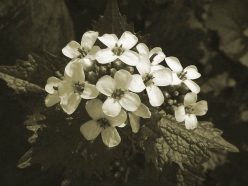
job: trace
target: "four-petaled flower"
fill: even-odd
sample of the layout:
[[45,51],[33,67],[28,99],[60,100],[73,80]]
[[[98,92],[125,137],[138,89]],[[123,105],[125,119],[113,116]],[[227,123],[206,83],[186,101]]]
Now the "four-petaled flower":
[[198,71],[196,67],[197,66],[192,65],[188,66],[184,70],[179,61],[176,57],[166,57],[165,60],[167,64],[173,71],[173,83],[172,81],[171,85],[177,85],[183,82],[186,84],[191,91],[197,94],[200,92],[200,88],[196,83],[192,81],[192,79],[196,79],[200,77],[201,75]]
[[100,47],[98,46],[93,46],[97,38],[99,33],[97,32],[91,31],[87,31],[82,37],[81,41],[81,45],[77,42],[76,41],[72,41],[66,45],[67,46],[62,49],[62,53],[66,56],[72,59],[72,61],[75,60],[79,60],[84,58],[88,58],[92,60],[95,60],[95,56],[96,52],[100,50]]
[[148,57],[147,54],[141,53],[139,54],[140,58],[140,62],[136,67],[140,74],[141,75],[137,74],[132,75],[132,81],[130,86],[129,89],[130,90],[134,92],[142,92],[145,88],[148,95],[150,104],[153,106],[160,106],[164,101],[164,97],[162,91],[157,87],[160,86],[165,86],[169,85],[172,81],[172,74],[171,69],[156,65],[152,66]]
[[110,77],[111,76],[106,75],[99,79],[99,80],[96,85],[97,89],[102,93],[107,96],[107,98],[102,107],[103,111],[106,115],[114,117],[118,115],[120,113],[122,106],[125,110],[130,111],[135,111],[139,107],[141,102],[139,96],[136,94],[128,91],[132,78],[132,76],[128,71],[124,70],[120,70],[115,73],[114,78]]
[[83,124],[80,128],[81,133],[82,133],[87,140],[92,140],[96,138],[100,133],[103,141],[105,145],[109,147],[113,147],[119,144],[121,140],[121,139],[115,127],[118,126],[122,125],[125,121],[127,117],[126,113],[122,108],[121,110],[117,116],[113,117],[111,117],[102,112],[102,108],[103,102],[99,99],[93,99],[95,100],[91,100],[86,103],[86,109],[91,118],[93,119]]
[[184,101],[184,105],[182,105],[176,108],[175,112],[175,116],[176,120],[180,122],[185,121],[185,125],[187,129],[192,129],[196,128],[197,124],[197,120],[196,115],[199,116],[205,115],[208,109],[208,107],[207,102],[203,100],[203,101],[196,102],[197,100],[197,94],[190,92],[185,95]]
[[49,94],[46,96],[45,101],[45,105],[48,107],[50,107],[54,105],[59,102],[60,102],[60,98],[58,92],[58,87],[59,83],[63,80],[61,80],[55,77],[50,77],[49,79],[48,77],[47,83],[45,87],[45,89]]
[[58,91],[60,98],[61,96],[61,100],[60,104],[63,109],[67,114],[71,114],[75,111],[79,104],[82,98],[85,99],[92,99],[97,97],[99,93],[95,85],[89,83],[85,81],[85,76],[82,63],[78,62],[75,62],[71,64],[69,69],[71,76],[65,73],[65,77],[63,81],[59,83]]
[[133,51],[129,50],[138,42],[138,38],[130,32],[126,30],[122,35],[119,40],[115,34],[105,34],[102,36],[97,38],[101,41],[101,42],[107,46],[108,48],[101,50],[99,50],[96,54],[96,59],[99,63],[104,64],[111,62],[117,59],[118,58],[123,62],[128,65],[132,66],[136,66],[139,62],[139,57],[137,53]]

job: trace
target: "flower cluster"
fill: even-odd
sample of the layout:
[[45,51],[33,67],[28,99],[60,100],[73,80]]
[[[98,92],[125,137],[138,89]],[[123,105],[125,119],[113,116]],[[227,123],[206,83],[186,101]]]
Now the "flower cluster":
[[[170,106],[173,110],[176,120],[180,122],[185,121],[185,125],[187,129],[194,129],[197,125],[196,115],[204,115],[207,110],[207,101],[201,101],[196,103],[197,95],[200,91],[200,87],[192,80],[200,77],[196,67],[192,65],[183,69],[178,59],[174,57],[166,57],[161,48],[157,47],[150,50],[144,43],[138,43],[138,39],[135,35],[128,31],[124,32],[119,39],[115,34],[105,34],[100,37],[98,32],[88,31],[83,36],[80,44],[75,41],[68,43],[62,50],[63,54],[72,60],[65,67],[63,79],[59,79],[55,77],[49,77],[45,90],[49,93],[45,99],[46,106],[49,107],[59,103],[62,108],[67,114],[71,114],[77,109],[82,98],[88,100],[85,106],[87,112],[92,119],[81,126],[80,131],[87,140],[93,140],[101,133],[102,139],[105,145],[109,147],[113,147],[119,144],[121,140],[116,127],[124,127],[129,124],[134,133],[138,133],[140,126],[140,118],[151,118],[151,113],[148,107],[159,107],[165,110]],[[97,39],[107,47],[102,49],[98,46],[94,45]],[[168,92],[168,87],[179,87],[178,91]],[[189,87],[181,95],[179,95],[179,91],[180,87]],[[177,98],[177,99],[169,99],[173,96]],[[166,63],[169,67],[164,67]],[[188,89],[192,91],[188,93]]]

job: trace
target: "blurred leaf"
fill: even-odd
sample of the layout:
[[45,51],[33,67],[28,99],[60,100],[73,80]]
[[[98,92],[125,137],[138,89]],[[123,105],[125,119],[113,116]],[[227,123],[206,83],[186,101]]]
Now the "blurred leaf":
[[216,77],[210,78],[207,81],[201,85],[201,91],[202,93],[206,93],[213,92],[214,96],[218,96],[221,92],[224,89],[230,87],[234,87],[236,84],[235,80],[229,77],[229,73],[228,72],[224,72],[224,73],[214,76]]
[[217,31],[220,39],[219,48],[227,55],[231,58],[238,61],[238,60],[243,64],[248,67],[247,57],[248,49],[248,37],[247,32],[248,26],[247,22],[248,20],[247,5],[248,7],[247,1],[243,0],[219,0],[213,1],[210,5],[210,14],[207,20],[206,19],[206,24],[207,28],[213,30]]
[[[100,36],[101,36],[104,34],[114,34],[118,36],[116,37],[120,37],[125,31],[129,31],[134,34],[135,34],[134,27],[133,23],[128,24],[126,21],[126,17],[121,15],[117,4],[116,0],[108,0],[104,14],[104,16],[100,16],[98,22],[94,21],[92,21],[92,25],[95,31],[98,31]],[[149,35],[141,36],[140,37],[140,33],[136,33],[137,37],[139,38],[139,42],[141,42],[146,43],[149,38]]]
[[0,18],[1,22],[0,33],[0,38],[1,42],[0,47],[1,52],[0,57],[1,61],[9,61],[9,64],[17,58],[21,58],[25,57],[28,53],[33,52],[38,52],[42,50],[46,50],[52,53],[59,54],[61,50],[74,36],[72,22],[64,2],[64,0],[45,1],[35,0],[26,0],[18,2],[14,0],[2,0],[0,3],[0,7],[1,13]]

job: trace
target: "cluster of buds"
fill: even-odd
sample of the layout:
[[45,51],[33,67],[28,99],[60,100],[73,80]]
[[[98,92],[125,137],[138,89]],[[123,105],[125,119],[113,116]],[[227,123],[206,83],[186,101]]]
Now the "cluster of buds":
[[[161,48],[156,47],[151,50],[143,43],[138,44],[138,38],[132,33],[127,31],[123,33],[119,40],[115,34],[105,34],[100,37],[98,32],[88,31],[83,36],[80,44],[75,41],[71,41],[67,46],[62,49],[63,54],[72,60],[65,67],[63,80],[55,77],[51,77],[47,80],[47,84],[44,89],[49,93],[45,100],[46,107],[49,107],[59,103],[64,111],[68,114],[72,114],[77,108],[82,99],[87,99],[86,110],[92,119],[81,126],[80,131],[87,140],[93,140],[101,133],[102,139],[105,145],[112,147],[118,145],[121,139],[115,127],[124,127],[129,124],[135,134],[139,131],[140,123],[140,117],[145,118],[151,118],[151,113],[148,107],[159,107],[163,108],[166,104],[171,104],[165,91],[166,87],[173,86],[187,86],[191,92],[179,96],[175,90],[171,97],[181,97],[181,105],[172,100],[176,120],[181,122],[185,120],[185,125],[187,129],[194,129],[197,125],[196,115],[204,115],[207,110],[207,101],[201,101],[196,103],[197,95],[200,91],[200,87],[192,80],[200,77],[197,68],[192,65],[183,69],[178,59],[174,57],[166,57]],[[98,46],[94,46],[97,39],[107,47],[102,49]],[[167,63],[168,67],[161,65],[164,60]],[[144,100],[148,97],[148,101]]]

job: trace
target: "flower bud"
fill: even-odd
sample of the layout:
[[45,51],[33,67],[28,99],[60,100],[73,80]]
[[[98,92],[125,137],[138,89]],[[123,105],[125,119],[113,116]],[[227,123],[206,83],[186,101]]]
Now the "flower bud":
[[177,91],[173,91],[171,94],[172,97],[176,98],[179,94],[179,92]]
[[125,70],[126,70],[132,74],[134,73],[134,68],[130,66],[126,67]]
[[105,75],[107,75],[108,70],[107,66],[100,66],[99,69],[98,73],[99,71],[99,76],[101,77]]
[[179,95],[177,99],[178,103],[183,103],[184,101],[184,99],[185,95],[180,95],[180,97]]
[[124,65],[124,63],[118,59],[117,60],[113,62],[113,66],[117,71],[121,69],[123,69]]
[[185,84],[181,84],[181,86],[176,90],[181,94],[186,94],[187,93],[189,89]]
[[111,68],[110,70],[110,74],[113,78],[114,76],[117,71],[115,68]]
[[89,59],[85,59],[84,61],[83,59],[83,68],[85,72],[94,71],[95,69],[95,61]]
[[92,84],[96,84],[98,79],[98,78],[95,72],[91,71],[87,73],[87,80]]
[[166,101],[168,106],[169,104],[170,106],[173,105],[173,100],[171,99],[169,99]]
[[163,93],[163,94],[166,100],[167,99],[171,97],[169,93],[168,92],[164,90]]

